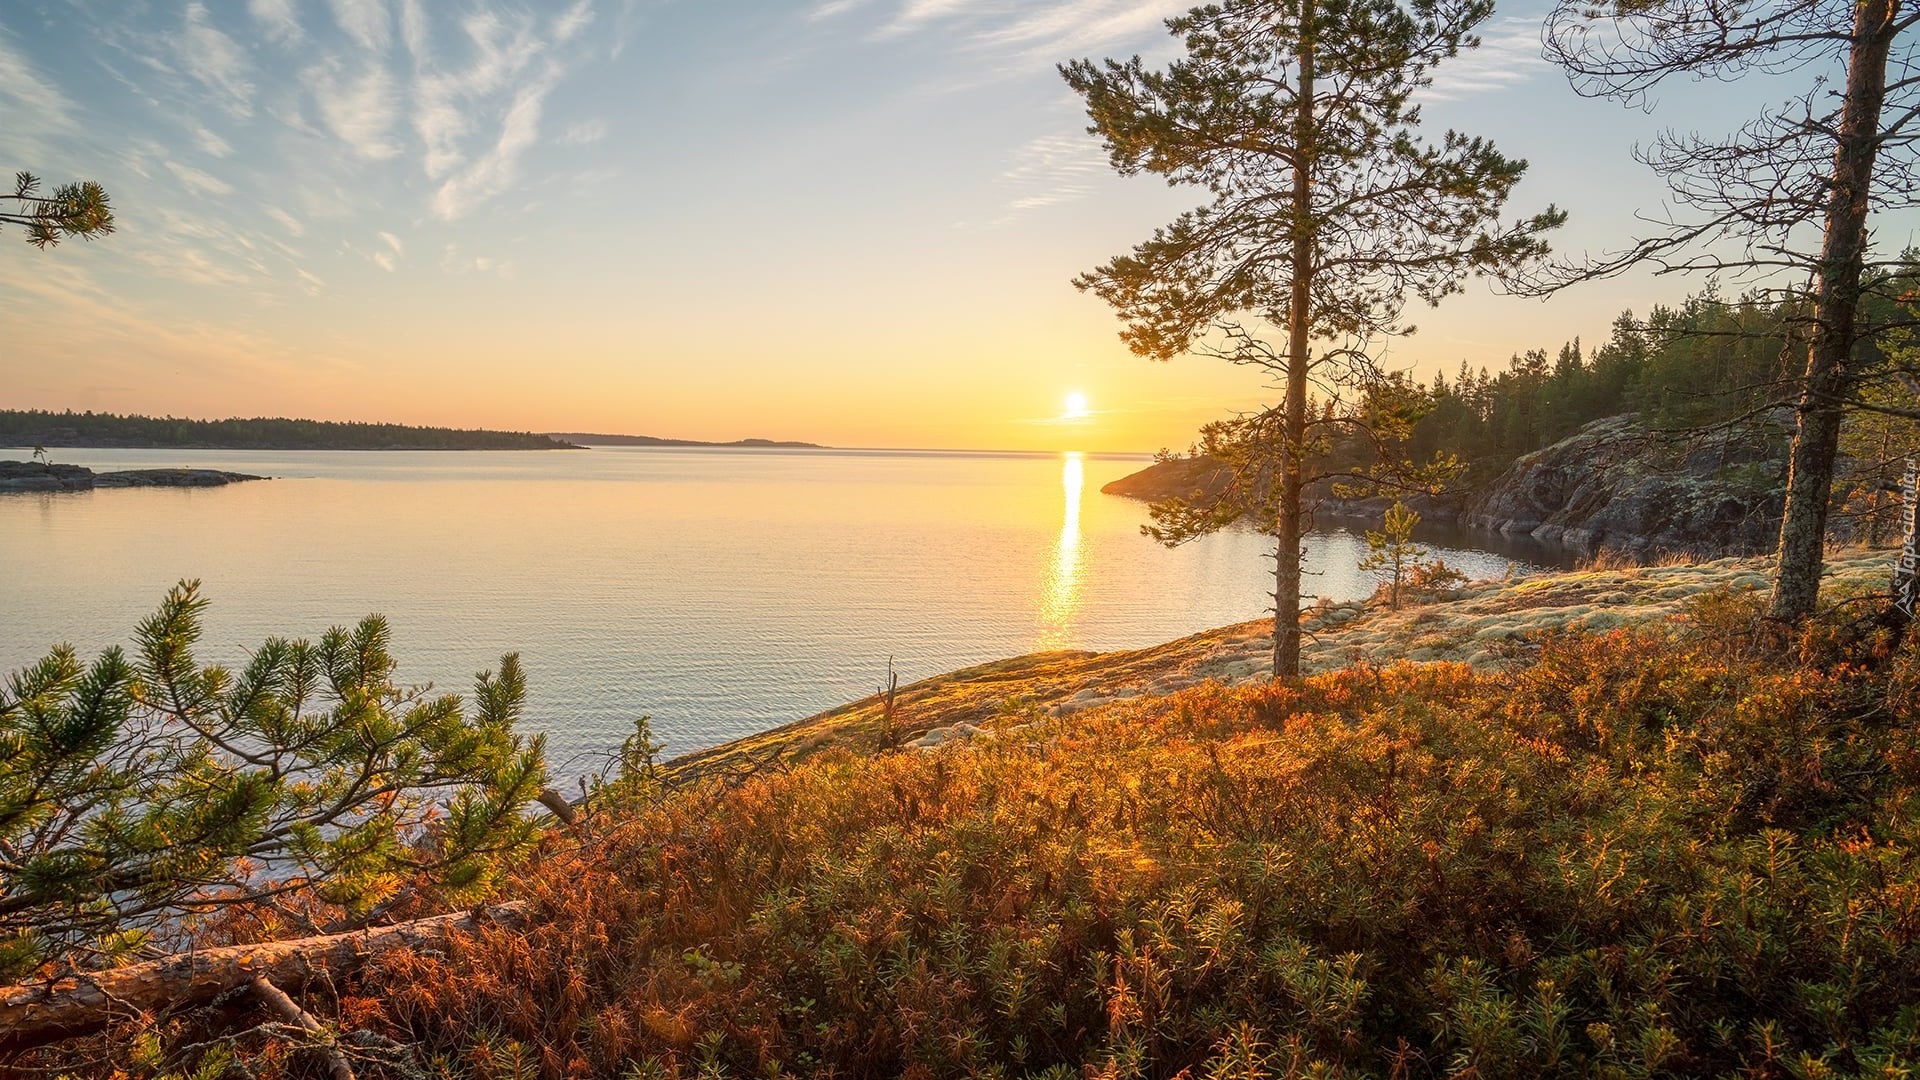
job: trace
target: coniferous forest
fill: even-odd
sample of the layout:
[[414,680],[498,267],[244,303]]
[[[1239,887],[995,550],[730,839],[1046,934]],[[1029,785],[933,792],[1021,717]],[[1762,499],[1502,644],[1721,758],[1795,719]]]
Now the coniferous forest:
[[566,445],[542,434],[357,422],[340,422],[279,418],[203,420],[87,412],[32,410],[0,410],[0,444],[15,446],[302,450],[484,450],[564,449]]

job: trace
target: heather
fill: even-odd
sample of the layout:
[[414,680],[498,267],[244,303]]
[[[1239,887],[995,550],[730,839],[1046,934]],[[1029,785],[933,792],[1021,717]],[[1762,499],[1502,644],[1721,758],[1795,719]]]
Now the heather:
[[1762,618],[1758,594],[1725,588],[1696,598],[1675,618],[1607,631],[1549,630],[1509,640],[1502,664],[1362,663],[1287,684],[1203,685],[1057,717],[1013,709],[964,744],[888,753],[829,747],[804,761],[667,790],[641,761],[593,799],[574,839],[555,841],[519,882],[534,914],[527,931],[490,931],[442,953],[389,958],[338,1000],[339,1025],[405,1048],[361,1066],[459,1077],[556,1076],[1904,1076],[1920,1050],[1920,872],[1915,865],[1920,753],[1920,653],[1885,630],[1864,596],[1791,634]]

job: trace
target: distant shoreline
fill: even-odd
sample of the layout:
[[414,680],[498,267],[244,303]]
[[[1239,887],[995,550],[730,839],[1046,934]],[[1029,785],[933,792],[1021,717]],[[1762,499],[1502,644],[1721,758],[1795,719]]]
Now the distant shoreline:
[[835,448],[811,442],[749,438],[727,442],[665,438],[641,435],[624,435],[569,432],[541,432],[547,438],[584,448],[599,446],[645,446],[709,448],[829,450]]
[[585,450],[586,446],[568,445],[508,447],[478,446],[391,445],[327,446],[283,444],[182,444],[158,442],[104,441],[36,441],[32,443],[0,442],[0,450],[30,450],[37,446],[52,450],[155,450],[193,452],[343,452],[366,453],[395,452],[479,452],[483,451],[540,452],[551,450]]
[[76,449],[355,450],[578,449],[574,445],[533,433],[366,422],[321,421],[282,417],[231,418],[212,420],[86,412],[35,410],[0,410],[0,445]]

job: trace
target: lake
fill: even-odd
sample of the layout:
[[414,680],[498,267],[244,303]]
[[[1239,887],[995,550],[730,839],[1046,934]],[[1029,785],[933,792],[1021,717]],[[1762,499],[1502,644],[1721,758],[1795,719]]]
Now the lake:
[[[54,459],[100,470],[182,465],[273,475],[276,480],[211,489],[139,489],[0,497],[0,671],[11,673],[66,640],[90,657],[109,644],[131,644],[133,629],[177,579],[198,577],[210,602],[200,660],[237,666],[265,636],[311,637],[375,611],[391,619],[402,679],[462,692],[506,651],[520,651],[530,680],[527,728],[548,732],[556,778],[591,769],[644,713],[674,755],[766,729],[873,693],[892,658],[904,683],[966,665],[1043,649],[1131,649],[1270,613],[1269,539],[1231,530],[1170,551],[1140,535],[1144,504],[1099,492],[1099,487],[1148,463],[1140,456],[920,452],[599,448],[565,452],[332,452],[57,450]],[[1376,579],[1354,567],[1366,548],[1357,523],[1310,538],[1308,590],[1343,600],[1371,593]],[[1433,551],[1473,577],[1503,575],[1526,551],[1435,535]]]

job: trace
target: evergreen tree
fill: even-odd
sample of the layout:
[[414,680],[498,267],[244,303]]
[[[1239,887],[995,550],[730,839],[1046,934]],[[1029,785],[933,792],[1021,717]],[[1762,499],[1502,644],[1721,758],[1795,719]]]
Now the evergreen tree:
[[1392,610],[1399,610],[1402,585],[1428,554],[1427,550],[1412,542],[1412,534],[1421,516],[1397,500],[1385,513],[1381,531],[1370,530],[1365,533],[1370,552],[1357,564],[1361,570],[1384,570],[1388,572],[1389,604]]
[[63,239],[77,236],[87,240],[114,232],[113,214],[106,191],[95,181],[79,181],[61,185],[49,195],[40,194],[41,180],[29,172],[17,172],[15,190],[9,194],[0,194],[0,224],[22,225],[27,231],[26,241],[42,249],[56,245]]
[[[1215,436],[1239,440],[1238,505],[1276,536],[1274,676],[1298,674],[1303,492],[1316,428],[1350,422],[1351,412],[1330,406],[1309,416],[1309,384],[1333,401],[1378,377],[1371,348],[1412,329],[1401,317],[1409,295],[1436,304],[1475,272],[1511,275],[1545,253],[1542,235],[1564,219],[1555,209],[1506,225],[1498,214],[1526,166],[1480,139],[1449,131],[1436,143],[1423,139],[1414,94],[1429,83],[1434,66],[1477,44],[1472,30],[1492,13],[1492,0],[1229,0],[1167,21],[1185,53],[1164,70],[1148,70],[1142,61],[1074,61],[1060,70],[1084,100],[1093,126],[1121,174],[1147,172],[1206,189],[1211,200],[1075,282],[1109,302],[1126,325],[1121,336],[1137,354],[1163,360],[1191,351],[1270,370],[1285,386],[1280,405],[1215,429]],[[1174,543],[1240,516],[1214,507],[1162,520]]]
[[1817,601],[1843,411],[1860,398],[1862,368],[1884,327],[1870,315],[1876,285],[1890,282],[1912,263],[1874,250],[1869,227],[1875,216],[1920,207],[1914,123],[1920,120],[1920,80],[1915,80],[1912,0],[1753,0],[1647,0],[1595,5],[1588,0],[1559,0],[1547,26],[1547,47],[1579,92],[1644,107],[1662,85],[1677,79],[1722,80],[1758,74],[1772,87],[1799,73],[1799,90],[1783,106],[1766,109],[1725,137],[1664,133],[1638,155],[1667,183],[1682,211],[1617,255],[1579,270],[1572,281],[1647,265],[1663,271],[1733,274],[1766,283],[1773,297],[1803,305],[1792,340],[1802,357],[1790,386],[1797,417],[1779,546],[1780,562],[1770,614],[1781,619],[1804,619]]
[[199,664],[194,655],[204,603],[195,583],[181,583],[138,629],[137,659],[111,647],[87,666],[65,645],[10,678],[0,693],[0,980],[9,981],[47,961],[62,960],[86,967],[178,944],[183,915],[252,904],[315,929],[363,926],[400,907],[469,902],[492,888],[507,861],[537,838],[526,809],[543,788],[543,740],[516,735],[526,684],[516,655],[503,656],[497,672],[478,675],[471,712],[456,695],[431,696],[395,685],[387,624],[377,616],[326,633],[318,643],[269,639],[239,672]]

